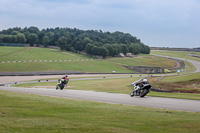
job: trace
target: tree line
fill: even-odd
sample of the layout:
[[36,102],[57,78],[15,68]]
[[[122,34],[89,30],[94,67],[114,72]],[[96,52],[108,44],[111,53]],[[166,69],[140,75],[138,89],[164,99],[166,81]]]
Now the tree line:
[[103,32],[100,30],[82,30],[75,28],[50,28],[39,30],[39,28],[33,26],[28,28],[27,27],[23,28],[18,27],[12,28],[8,28],[10,29],[0,31],[0,43],[18,43],[29,44],[32,46],[35,44],[41,44],[45,46],[45,47],[52,46],[59,46],[61,50],[74,51],[74,52],[78,51],[82,51],[92,55],[96,55],[105,57],[108,56],[115,56],[121,53],[125,54],[129,52],[134,54],[136,55],[140,53],[144,54],[148,54],[150,53],[150,49],[147,45],[143,44],[140,40],[128,33],[125,33],[117,31],[112,33],[110,32]]

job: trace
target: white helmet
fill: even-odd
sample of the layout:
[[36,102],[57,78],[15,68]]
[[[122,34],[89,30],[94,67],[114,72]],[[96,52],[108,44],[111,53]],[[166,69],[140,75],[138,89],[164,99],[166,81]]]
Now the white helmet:
[[147,79],[143,79],[143,82],[147,82],[148,80]]

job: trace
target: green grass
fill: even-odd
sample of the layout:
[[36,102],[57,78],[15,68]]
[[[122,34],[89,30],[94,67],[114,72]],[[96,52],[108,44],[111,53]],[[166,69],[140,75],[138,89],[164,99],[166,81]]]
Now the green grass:
[[0,71],[3,72],[14,72],[35,71],[52,71],[71,70],[85,72],[109,73],[112,73],[113,70],[119,73],[133,73],[134,71],[121,66],[122,65],[117,65],[109,62],[105,62],[100,60],[76,61],[69,61],[49,62],[50,61],[58,60],[89,59],[93,59],[93,58],[86,56],[70,52],[62,52],[52,49],[41,48],[23,47],[0,47],[0,61],[27,61],[32,60],[32,61],[36,60],[38,61],[42,60],[43,61],[47,60],[48,62],[38,62],[8,63],[1,63],[0,67]]
[[122,66],[113,64],[114,63],[105,62],[98,60],[92,60],[88,61],[76,61],[58,62],[35,62],[17,63],[5,63],[0,65],[0,71],[4,72],[6,71],[10,72],[14,72],[33,71],[55,71],[64,70],[68,71],[71,70],[85,72],[89,72],[96,73],[94,72],[101,73],[112,73],[113,70],[117,72],[115,73],[134,73],[134,71],[126,68]]
[[[200,55],[200,52],[194,52],[195,55]],[[192,51],[192,53],[193,53],[193,52]]]
[[54,49],[42,48],[24,47],[8,47],[0,46],[0,61],[16,61],[33,60],[60,60],[77,59],[92,59],[91,57],[87,56],[85,56],[70,52],[64,52],[62,53],[61,51]]
[[148,95],[148,96],[161,97],[172,98],[185,99],[196,100],[200,100],[200,94],[192,93],[174,93],[160,92],[153,92],[151,91]]
[[[195,73],[191,74],[187,74],[176,76],[165,77],[163,78],[162,76],[162,80],[157,80],[161,77],[154,77],[150,79],[151,85],[152,83],[153,88],[158,88],[163,90],[175,92],[179,92],[179,93],[176,93],[178,96],[180,92],[183,97],[193,96],[195,96],[190,98],[192,99],[196,99],[200,100],[200,80],[199,75],[200,73]],[[173,95],[175,94],[173,92],[172,96]],[[195,94],[192,94],[190,93],[194,93]]]
[[115,63],[124,65],[129,66],[143,66],[154,67],[171,68],[176,67],[176,63],[175,61],[160,57],[153,56],[149,55],[139,55],[138,57],[130,58],[112,58],[106,59],[109,61]]
[[192,74],[188,74],[176,76],[172,76],[163,78],[163,80],[161,81],[166,82],[177,82],[186,81],[190,81],[198,79],[200,79],[200,73],[194,73]]
[[0,91],[0,108],[1,106],[0,115],[1,119],[0,124],[0,131],[4,133],[46,133],[114,133],[178,133],[176,132],[187,133],[189,132],[194,133],[200,133],[200,113],[195,113],[179,111],[174,111],[163,109],[157,109],[124,105],[112,104],[93,102],[78,100],[73,100],[61,98],[56,98],[25,94],[15,93]]

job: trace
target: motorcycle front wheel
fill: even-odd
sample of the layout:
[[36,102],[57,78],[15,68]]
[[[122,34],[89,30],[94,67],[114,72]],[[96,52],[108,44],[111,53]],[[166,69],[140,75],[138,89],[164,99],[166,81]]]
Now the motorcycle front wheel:
[[130,96],[133,97],[134,95],[134,93],[131,93]]

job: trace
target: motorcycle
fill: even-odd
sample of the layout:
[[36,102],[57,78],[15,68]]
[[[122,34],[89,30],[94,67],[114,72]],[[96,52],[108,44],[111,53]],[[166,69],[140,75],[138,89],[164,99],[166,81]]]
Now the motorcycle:
[[150,92],[151,86],[150,84],[145,84],[139,85],[141,84],[136,84],[135,86],[134,84],[134,89],[130,95],[131,97],[136,96],[144,97],[145,96]]
[[58,89],[63,90],[66,84],[66,80],[64,79],[59,79],[57,83],[56,90]]

